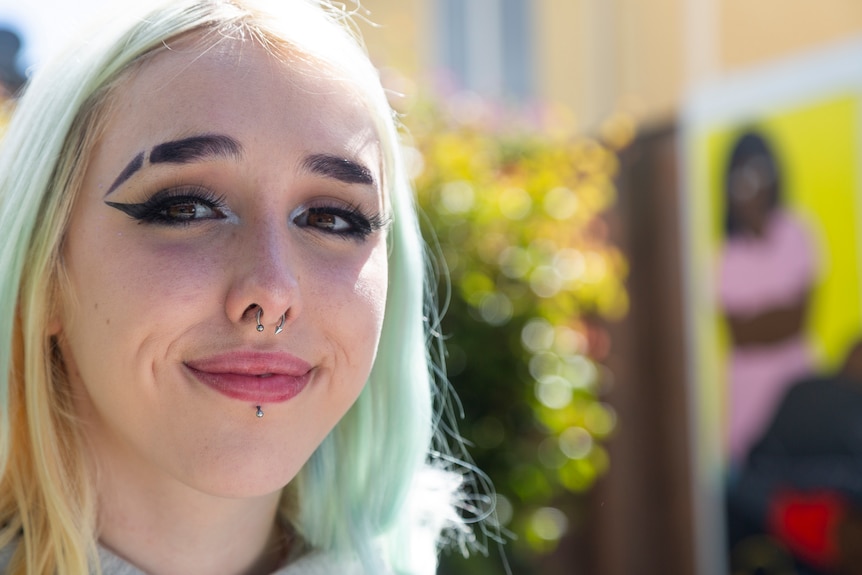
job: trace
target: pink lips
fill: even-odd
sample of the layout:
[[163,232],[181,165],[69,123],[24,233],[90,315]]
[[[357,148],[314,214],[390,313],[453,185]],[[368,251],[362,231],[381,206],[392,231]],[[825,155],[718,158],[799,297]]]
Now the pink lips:
[[198,360],[189,361],[184,364],[198,380],[215,390],[231,398],[247,401],[257,404],[287,401],[301,392],[311,379],[312,373],[312,366],[306,362],[289,354],[260,352],[230,352]]

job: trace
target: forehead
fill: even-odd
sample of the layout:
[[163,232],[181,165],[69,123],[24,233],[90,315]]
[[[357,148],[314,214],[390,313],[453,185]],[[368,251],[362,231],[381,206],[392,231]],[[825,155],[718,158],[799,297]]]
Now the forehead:
[[257,144],[263,150],[286,152],[295,149],[310,153],[319,152],[337,153],[349,157],[367,157],[376,172],[380,160],[379,144],[373,120],[356,81],[352,80],[347,72],[341,73],[306,58],[269,52],[254,41],[224,40],[207,46],[194,39],[184,39],[174,43],[137,67],[115,89],[97,150],[103,153],[133,155],[142,149],[164,141],[201,133],[225,133],[250,146]]

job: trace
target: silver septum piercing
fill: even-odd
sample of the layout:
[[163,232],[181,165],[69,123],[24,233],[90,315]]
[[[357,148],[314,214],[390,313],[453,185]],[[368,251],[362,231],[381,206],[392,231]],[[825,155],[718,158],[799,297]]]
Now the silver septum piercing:
[[[263,311],[261,306],[260,308],[259,306],[256,318],[257,323],[256,330],[261,333],[264,329],[264,327],[261,321]],[[283,327],[286,320],[286,313],[283,313],[280,319],[280,323],[276,326],[275,330],[275,334],[279,334],[283,331]],[[258,416],[262,416],[261,412]]]
[[258,418],[262,418],[264,416],[264,412],[262,411],[261,406],[256,406],[257,412],[256,410],[256,415]]

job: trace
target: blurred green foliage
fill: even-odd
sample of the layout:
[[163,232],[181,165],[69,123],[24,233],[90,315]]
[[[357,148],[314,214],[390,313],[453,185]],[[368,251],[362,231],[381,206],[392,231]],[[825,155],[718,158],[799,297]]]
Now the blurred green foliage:
[[[605,370],[600,363],[609,346],[601,321],[623,315],[627,307],[625,258],[609,243],[607,224],[602,215],[615,201],[613,179],[618,168],[616,151],[632,134],[624,120],[608,126],[609,143],[571,137],[556,137],[530,130],[500,130],[483,123],[458,121],[438,105],[416,105],[407,118],[413,146],[406,151],[415,173],[418,201],[439,244],[442,274],[440,293],[452,296],[442,323],[448,351],[447,370],[466,416],[460,429],[479,468],[488,474],[497,489],[498,519],[514,537],[505,547],[515,573],[530,573],[541,556],[553,551],[567,531],[576,530],[581,497],[608,468],[610,462],[603,444],[615,428],[615,412],[601,400]],[[499,573],[501,569],[482,566],[473,559],[444,558],[443,573]]]

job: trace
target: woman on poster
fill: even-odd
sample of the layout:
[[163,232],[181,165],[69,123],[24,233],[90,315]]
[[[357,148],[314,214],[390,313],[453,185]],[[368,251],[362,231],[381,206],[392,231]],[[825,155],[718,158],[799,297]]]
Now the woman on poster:
[[759,437],[788,386],[813,369],[813,357],[805,338],[805,323],[811,291],[817,275],[816,255],[811,236],[802,221],[783,204],[780,169],[773,151],[763,136],[749,131],[737,140],[730,157],[725,188],[726,208],[726,240],[720,254],[718,295],[721,308],[726,318],[732,345],[729,364],[728,443],[732,470],[741,464],[754,441]]

